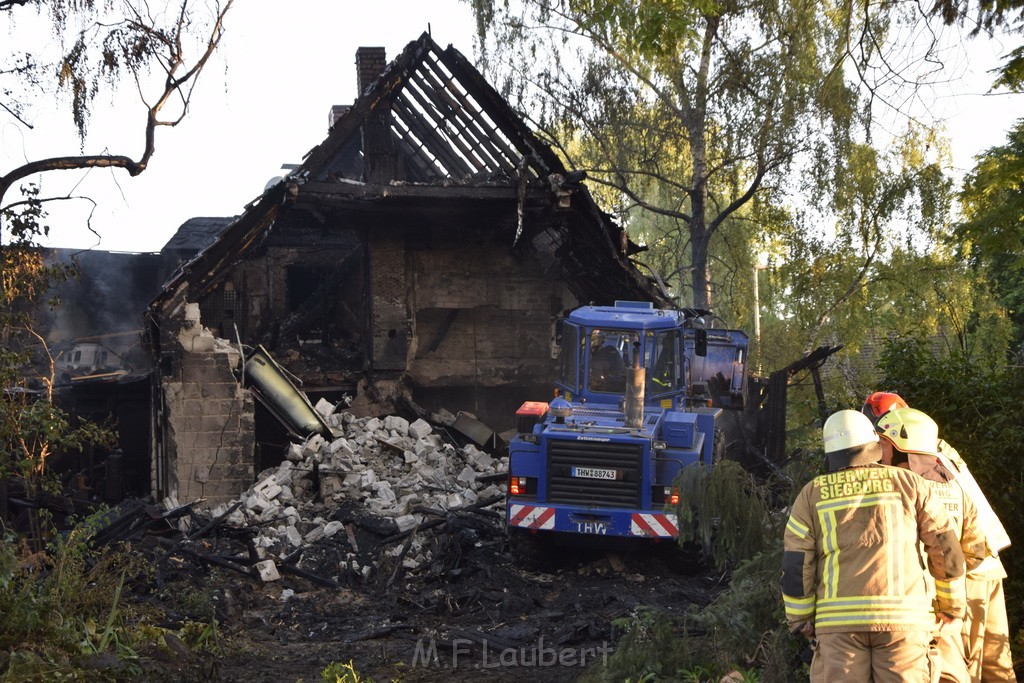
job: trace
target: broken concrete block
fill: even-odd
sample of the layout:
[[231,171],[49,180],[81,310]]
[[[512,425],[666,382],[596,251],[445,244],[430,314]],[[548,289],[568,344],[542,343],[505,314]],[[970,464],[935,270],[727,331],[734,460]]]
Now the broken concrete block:
[[395,522],[400,532],[408,531],[414,528],[417,524],[417,519],[412,515],[403,515],[401,516],[395,517]]
[[398,435],[403,436],[407,435],[409,427],[409,422],[405,419],[399,416],[386,416],[384,419],[384,429],[396,432]]
[[248,497],[244,503],[245,507],[257,514],[261,514],[265,510],[271,506],[270,502],[261,492],[255,492]]
[[233,526],[243,526],[245,523],[245,517],[241,509],[236,509],[235,511],[228,515],[225,519],[226,524]]
[[275,482],[273,478],[266,479],[255,487],[255,492],[259,493],[269,500],[273,500],[275,498],[282,492],[283,488]]
[[308,544],[314,543],[324,537],[324,533],[325,527],[322,525],[318,525],[305,535],[304,540]]
[[344,528],[344,524],[342,522],[335,520],[327,523],[324,527],[324,536],[329,538]]
[[291,461],[301,461],[304,459],[302,446],[292,443],[289,446],[285,453],[286,458]]
[[473,467],[480,471],[485,471],[491,467],[495,459],[488,454],[474,449],[475,450],[467,455],[467,459]]
[[327,454],[334,455],[340,453],[350,456],[355,453],[345,438],[340,438],[331,442],[327,447]]
[[321,486],[320,490],[322,496],[331,496],[342,490],[342,480],[340,476],[336,474],[323,474],[321,477]]
[[298,512],[295,507],[289,506],[281,510],[281,514],[285,516],[289,524],[293,525],[299,521],[300,517]]
[[201,321],[200,307],[198,303],[186,303],[184,307],[184,319],[186,327],[196,327]]
[[403,457],[405,464],[413,464],[418,462],[419,458],[416,454],[409,450],[403,452]]
[[262,581],[267,582],[279,580],[281,577],[273,560],[268,559],[256,563],[255,567]]
[[476,472],[471,467],[467,466],[462,469],[456,479],[464,484],[470,485],[476,481]]
[[302,452],[305,457],[310,457],[318,454],[326,441],[320,434],[314,434],[306,440],[302,448]]
[[376,493],[378,498],[389,503],[394,503],[397,499],[389,481],[383,480],[382,481],[378,481],[371,485],[371,487]]
[[194,333],[191,329],[190,331],[183,331],[179,338],[179,340],[185,350],[194,353],[213,353],[215,350],[215,340],[211,335]]
[[380,515],[393,516],[396,511],[393,507],[393,503],[376,498],[371,498],[366,500],[364,504],[370,511]]
[[350,471],[354,468],[354,463],[351,457],[339,453],[332,456],[328,464],[331,469],[338,470],[342,473],[346,473]]
[[284,589],[281,594],[280,600],[286,601],[295,595],[295,591],[292,589]]
[[458,493],[452,493],[447,495],[446,502],[446,507],[449,509],[453,509],[460,508],[464,504],[462,496]]
[[360,488],[362,485],[362,474],[359,472],[352,472],[347,474],[346,474],[343,482],[345,486],[352,487]]
[[282,485],[281,491],[278,495],[277,500],[284,504],[290,504],[294,502],[295,498],[291,487],[286,485]]
[[362,426],[362,431],[366,433],[371,434],[375,432],[381,428],[382,424],[381,420],[375,417],[367,420]]
[[290,524],[286,528],[284,534],[285,539],[293,546],[299,546],[302,542],[302,536],[295,526]]
[[315,410],[322,416],[326,418],[332,414],[334,410],[334,404],[324,398],[320,398],[314,407]]
[[421,418],[420,418],[408,426],[407,431],[408,435],[413,438],[419,440],[424,438],[430,435],[432,431],[430,424]]

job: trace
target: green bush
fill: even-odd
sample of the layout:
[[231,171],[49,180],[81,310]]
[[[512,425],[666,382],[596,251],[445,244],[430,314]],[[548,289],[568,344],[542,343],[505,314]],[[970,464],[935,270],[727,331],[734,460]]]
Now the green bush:
[[612,681],[718,681],[729,672],[739,672],[747,682],[786,683],[807,678],[799,653],[805,645],[803,638],[791,636],[786,627],[779,579],[782,555],[782,532],[788,516],[780,507],[788,504],[820,464],[820,454],[799,458],[764,482],[759,482],[736,462],[726,461],[713,468],[690,467],[679,477],[680,500],[689,503],[679,509],[682,544],[695,539],[704,545],[716,569],[730,573],[730,586],[705,608],[693,607],[680,616],[645,608],[615,623],[626,632],[605,669],[588,672],[590,678]]
[[[142,673],[139,651],[144,646],[160,647],[168,630],[146,623],[148,616],[123,598],[127,581],[148,577],[149,567],[143,557],[124,547],[93,547],[91,540],[101,516],[100,512],[74,526],[70,532],[55,535],[47,550],[35,552],[13,533],[7,532],[0,543],[0,683],[11,681],[88,680],[130,680]],[[213,619],[208,623],[188,622],[176,635],[195,652],[217,651],[217,623]]]

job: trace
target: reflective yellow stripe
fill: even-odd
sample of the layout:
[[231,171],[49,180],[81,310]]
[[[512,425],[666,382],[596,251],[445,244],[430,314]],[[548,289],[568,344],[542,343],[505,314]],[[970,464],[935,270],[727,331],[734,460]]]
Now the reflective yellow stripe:
[[822,540],[825,553],[825,565],[823,573],[824,597],[829,598],[835,598],[839,581],[839,550],[836,534],[836,522],[834,512],[819,512],[819,519],[823,534]]
[[784,602],[787,614],[799,616],[807,616],[814,613],[815,609],[815,597],[813,596],[806,598],[798,598],[790,596],[784,596]]
[[953,587],[950,582],[947,581],[935,580],[935,592],[938,597],[943,598],[952,599],[955,594]]
[[843,607],[864,605],[892,606],[922,604],[930,606],[930,600],[925,596],[883,596],[870,595],[866,596],[848,596],[832,598],[822,598],[817,603],[823,607]]
[[790,516],[786,528],[792,532],[801,539],[805,539],[809,532],[809,527],[806,526]]
[[854,494],[850,496],[826,501],[817,501],[816,508],[819,513],[826,511],[831,511],[851,508],[852,507],[865,507],[885,503],[900,503],[902,499],[901,494],[896,492],[887,492],[867,495],[859,494]]

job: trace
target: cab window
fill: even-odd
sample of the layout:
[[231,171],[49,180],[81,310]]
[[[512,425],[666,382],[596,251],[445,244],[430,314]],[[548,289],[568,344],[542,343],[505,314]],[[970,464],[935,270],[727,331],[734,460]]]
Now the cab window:
[[682,388],[681,335],[679,330],[669,330],[655,334],[649,333],[648,348],[653,357],[649,367],[647,390],[650,394],[655,395],[677,391]]

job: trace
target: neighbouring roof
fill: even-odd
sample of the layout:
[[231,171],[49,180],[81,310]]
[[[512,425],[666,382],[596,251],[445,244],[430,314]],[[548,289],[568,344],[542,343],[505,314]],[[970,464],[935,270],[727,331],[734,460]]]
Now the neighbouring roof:
[[163,247],[161,251],[187,251],[198,252],[212,243],[236,217],[193,217],[185,221]]
[[406,47],[333,125],[326,139],[307,153],[301,165],[278,183],[270,186],[171,280],[150,307],[155,310],[173,298],[196,301],[225,276],[231,264],[260,241],[282,212],[295,210],[321,216],[325,208],[343,211],[350,218],[369,207],[375,211],[446,204],[460,209],[474,203],[498,207],[504,216],[518,216],[518,225],[509,247],[532,253],[547,265],[561,268],[565,280],[581,301],[611,303],[615,298],[649,299],[660,305],[672,305],[668,295],[651,278],[644,276],[627,256],[640,250],[614,221],[597,206],[585,185],[581,185],[549,146],[540,140],[464,56],[451,46],[442,50],[426,33]]

